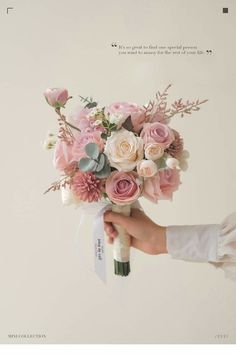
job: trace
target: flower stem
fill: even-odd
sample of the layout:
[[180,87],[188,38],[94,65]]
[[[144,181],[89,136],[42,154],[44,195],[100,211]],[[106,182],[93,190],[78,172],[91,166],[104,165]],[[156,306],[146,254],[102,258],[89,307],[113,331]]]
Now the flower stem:
[[67,121],[65,121],[65,125],[66,124],[72,128],[80,132],[81,130],[73,125]]

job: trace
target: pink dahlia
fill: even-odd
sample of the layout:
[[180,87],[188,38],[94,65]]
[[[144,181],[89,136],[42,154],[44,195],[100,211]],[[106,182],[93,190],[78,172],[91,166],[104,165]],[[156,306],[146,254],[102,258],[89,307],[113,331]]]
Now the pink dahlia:
[[72,189],[74,193],[80,200],[85,201],[92,202],[96,202],[100,200],[102,196],[103,183],[102,180],[96,178],[94,174],[91,172],[83,173],[79,171],[74,175],[72,182]]

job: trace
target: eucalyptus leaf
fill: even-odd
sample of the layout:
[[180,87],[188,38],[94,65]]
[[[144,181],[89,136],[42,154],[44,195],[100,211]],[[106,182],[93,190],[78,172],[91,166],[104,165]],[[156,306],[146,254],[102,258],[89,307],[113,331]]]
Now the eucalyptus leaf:
[[97,166],[97,162],[89,158],[81,158],[81,160],[79,162],[79,169],[84,172],[88,172],[95,171]]
[[94,172],[94,175],[98,178],[103,179],[101,178],[105,178],[109,176],[111,172],[111,169],[109,165],[105,165],[104,169],[102,171],[98,172]]
[[96,168],[96,172],[98,172],[102,171],[105,166],[106,162],[106,158],[104,154],[101,154],[99,158],[99,161]]
[[97,159],[99,155],[99,148],[97,144],[93,143],[88,143],[85,147],[85,151],[87,155],[88,156],[93,159]]

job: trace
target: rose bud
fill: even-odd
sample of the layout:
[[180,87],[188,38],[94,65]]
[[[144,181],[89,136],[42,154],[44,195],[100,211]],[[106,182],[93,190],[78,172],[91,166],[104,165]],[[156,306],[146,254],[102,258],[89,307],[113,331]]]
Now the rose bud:
[[138,163],[137,168],[137,172],[139,176],[144,177],[150,177],[154,176],[157,172],[157,166],[154,161],[150,160],[142,160]]
[[64,109],[64,106],[68,99],[68,93],[67,89],[61,88],[48,88],[44,93],[44,95],[48,104],[53,107],[58,108],[63,107]]
[[177,159],[173,158],[169,157],[171,158],[167,158],[166,161],[167,168],[168,167],[172,169],[179,167],[179,161]]

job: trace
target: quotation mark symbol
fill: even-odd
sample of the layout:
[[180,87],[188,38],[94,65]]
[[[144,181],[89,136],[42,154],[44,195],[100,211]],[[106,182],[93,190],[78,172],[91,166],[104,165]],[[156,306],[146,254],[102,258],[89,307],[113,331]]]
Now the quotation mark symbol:
[[117,43],[115,42],[114,42],[110,45],[113,47],[117,47]]
[[212,54],[212,50],[206,50],[207,54]]
[[8,15],[8,10],[11,9],[13,9],[13,7],[8,7],[7,9],[7,13]]

